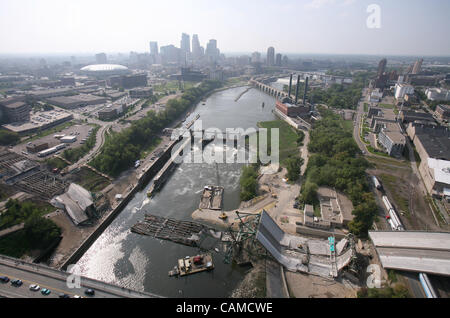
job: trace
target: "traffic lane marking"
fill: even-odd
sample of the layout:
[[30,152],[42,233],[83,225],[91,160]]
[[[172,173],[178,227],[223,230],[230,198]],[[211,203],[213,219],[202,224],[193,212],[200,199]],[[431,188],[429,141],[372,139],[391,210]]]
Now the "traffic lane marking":
[[[74,296],[79,294],[76,294],[62,290],[58,288],[52,288],[46,285],[47,284],[42,284],[31,281],[24,279],[19,278],[14,276],[7,275],[2,273],[0,273],[0,276],[7,276],[11,280],[20,279],[25,284],[23,284],[24,286],[27,281],[27,284],[35,284],[40,286],[42,290],[42,287],[49,289],[49,290],[59,292],[65,294],[70,294]],[[32,290],[27,289],[30,291]],[[52,279],[54,279],[53,277]],[[6,284],[8,284],[7,282]],[[11,279],[12,278],[14,279]]]

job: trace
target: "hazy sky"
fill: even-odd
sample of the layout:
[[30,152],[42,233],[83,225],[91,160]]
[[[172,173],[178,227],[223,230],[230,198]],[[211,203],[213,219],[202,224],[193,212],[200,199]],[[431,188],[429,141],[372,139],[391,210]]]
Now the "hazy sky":
[[[388,55],[450,55],[449,26],[450,1],[444,0],[157,0],[0,0],[0,53],[24,53],[113,52],[148,51],[149,41],[158,41],[160,46],[169,44],[180,45],[181,33],[198,34],[202,45],[206,46],[207,39],[217,39],[219,48],[224,52],[265,52],[269,46],[275,46],[276,52],[289,53],[373,54]],[[381,9],[381,29],[369,29],[365,23],[369,15],[366,8],[371,4],[378,4]]]

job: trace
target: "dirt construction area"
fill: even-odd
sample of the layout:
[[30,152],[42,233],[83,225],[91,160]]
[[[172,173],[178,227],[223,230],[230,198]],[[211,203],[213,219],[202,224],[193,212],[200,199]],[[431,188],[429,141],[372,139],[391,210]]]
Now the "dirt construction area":
[[370,161],[374,164],[374,168],[367,171],[369,175],[375,175],[381,182],[383,186],[383,191],[374,190],[377,196],[377,200],[382,206],[385,214],[387,212],[382,203],[382,196],[385,194],[398,213],[407,230],[422,230],[435,231],[450,230],[449,226],[439,222],[439,216],[435,215],[426,199],[426,194],[419,185],[421,181],[413,172],[408,162],[397,162],[390,160],[382,160],[378,159]]
[[356,296],[357,288],[346,282],[341,282],[331,279],[299,273],[295,273],[286,271],[285,274],[286,280],[289,287],[289,292],[291,297],[300,298],[355,298]]

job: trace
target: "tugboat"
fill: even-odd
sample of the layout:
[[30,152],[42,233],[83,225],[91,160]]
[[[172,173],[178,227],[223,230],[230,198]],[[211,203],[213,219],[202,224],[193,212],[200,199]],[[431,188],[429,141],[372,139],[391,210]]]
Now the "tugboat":
[[214,269],[214,267],[211,254],[204,254],[198,255],[193,257],[187,256],[183,259],[178,259],[178,265],[176,266],[170,271],[168,273],[170,277],[176,277],[180,276],[181,277],[205,271],[210,271]]

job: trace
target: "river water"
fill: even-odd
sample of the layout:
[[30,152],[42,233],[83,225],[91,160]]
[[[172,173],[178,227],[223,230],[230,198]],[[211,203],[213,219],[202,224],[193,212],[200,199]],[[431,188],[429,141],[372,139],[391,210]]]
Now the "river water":
[[[168,271],[172,269],[179,258],[198,254],[198,249],[131,233],[130,228],[136,223],[143,220],[145,213],[182,220],[191,220],[191,213],[198,208],[202,191],[205,185],[217,184],[217,173],[221,187],[225,187],[224,202],[225,210],[236,209],[239,205],[239,180],[242,164],[219,164],[218,173],[215,164],[191,164],[183,163],[174,171],[160,191],[150,200],[145,196],[149,186],[133,198],[127,206],[104,232],[79,261],[82,275],[137,290],[149,292],[168,297],[228,297],[245,275],[245,269],[223,263],[223,256],[213,252],[214,270],[180,278],[168,277]],[[200,114],[204,129],[214,127],[223,130],[227,128],[256,128],[257,122],[276,119],[273,114],[275,99],[255,89],[251,89],[236,102],[235,98],[248,87],[241,87],[218,92],[208,98],[205,105],[199,103],[187,121]],[[261,107],[264,101],[265,107]]]

